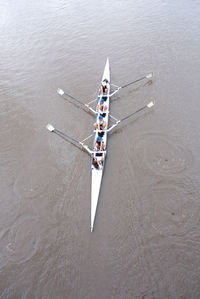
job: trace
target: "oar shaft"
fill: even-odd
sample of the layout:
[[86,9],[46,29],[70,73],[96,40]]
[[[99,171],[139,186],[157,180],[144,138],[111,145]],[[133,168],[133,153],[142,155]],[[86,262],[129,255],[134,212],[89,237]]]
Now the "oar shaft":
[[65,133],[64,133],[57,129],[54,129],[54,133],[55,132],[61,135],[62,135],[72,141],[79,145],[81,145],[81,143],[77,140],[70,136]]
[[83,102],[76,98],[75,98],[69,94],[68,95],[65,91],[64,94],[66,96],[67,96],[72,99],[79,103],[79,104],[84,105],[85,105]]
[[81,141],[81,142],[70,136],[65,133],[63,133],[63,132],[59,130],[54,128],[53,132],[54,132],[61,135],[65,137],[79,146],[80,146],[86,150],[91,156],[92,152],[88,146],[86,145]]
[[84,106],[91,111],[96,114],[96,111],[87,104],[86,104],[78,99],[76,98],[75,98],[69,94],[63,91],[63,94],[61,95],[64,95],[72,99],[83,106]]
[[141,111],[147,108],[150,108],[154,106],[155,102],[156,101],[151,101],[150,103],[142,107],[136,111],[131,113],[132,114],[130,114],[126,116],[120,120],[119,120],[109,128],[107,130],[108,132],[112,130],[114,128],[120,123],[129,118],[135,114],[136,114]]
[[143,107],[132,113],[121,119],[120,122],[121,122],[127,119],[137,113],[145,109],[146,107],[147,109],[147,106],[143,106]]
[[122,88],[124,88],[130,85],[140,81],[146,78],[146,76],[145,76],[141,78],[131,82],[121,87]]

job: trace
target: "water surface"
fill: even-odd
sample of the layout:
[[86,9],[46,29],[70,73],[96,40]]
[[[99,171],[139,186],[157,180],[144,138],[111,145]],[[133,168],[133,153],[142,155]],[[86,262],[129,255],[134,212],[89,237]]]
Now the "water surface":
[[[56,1],[18,1],[0,2],[0,86],[1,90],[0,103],[0,173],[1,177],[0,218],[0,298],[163,298],[200,298],[200,204],[199,113],[200,109],[199,92],[200,62],[199,54],[200,42],[200,5],[198,1],[164,1],[158,0],[148,1]],[[58,86],[86,103],[95,98],[107,56],[110,60],[112,82],[120,86],[153,71],[155,76],[152,81],[143,81],[119,92],[111,104],[112,115],[120,118],[148,103],[152,99],[156,100],[155,108],[128,120],[109,137],[107,159],[95,224],[94,232],[90,234],[90,159],[86,154],[57,136],[48,132],[45,127],[49,122],[59,129],[80,140],[91,134],[94,118],[79,107],[60,98],[56,92]]]

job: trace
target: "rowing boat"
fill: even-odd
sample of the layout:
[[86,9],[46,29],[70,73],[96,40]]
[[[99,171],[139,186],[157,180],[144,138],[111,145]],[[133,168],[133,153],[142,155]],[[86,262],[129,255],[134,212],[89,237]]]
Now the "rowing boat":
[[[103,114],[104,121],[107,123],[106,128],[98,130],[100,129],[96,128],[92,134],[81,141],[78,140],[55,128],[50,124],[45,127],[50,131],[56,133],[61,136],[63,136],[68,140],[86,151],[91,157],[91,217],[90,226],[91,232],[93,231],[95,219],[100,192],[102,180],[103,173],[105,165],[105,161],[107,150],[107,141],[108,133],[112,131],[115,127],[125,120],[139,112],[147,108],[152,108],[155,102],[153,101],[134,112],[133,112],[126,116],[121,119],[116,118],[110,114],[110,98],[119,91],[119,90],[144,79],[149,79],[153,77],[153,72],[127,84],[121,87],[113,84],[115,86],[115,90],[111,92],[110,71],[109,59],[107,58],[103,74],[101,83],[106,82],[107,87],[107,91],[106,95],[98,94],[97,99],[92,100],[87,104],[65,92],[62,89],[58,88],[57,93],[62,97],[66,99],[70,98],[81,105],[86,108],[96,116],[96,122],[98,125],[99,119],[99,115],[103,113],[99,110],[92,108],[91,103],[96,102],[99,108],[102,97],[104,98],[107,108]],[[96,140],[99,135],[103,140],[104,148],[100,150],[95,149],[94,145]],[[87,140],[93,136],[93,149],[84,143]],[[115,123],[110,127],[108,127],[109,122],[109,118],[115,119]],[[96,166],[94,166],[94,158],[97,162]]]
[[[94,153],[91,157],[91,232],[93,231],[94,223],[97,207],[98,201],[101,185],[104,167],[105,165],[106,152],[107,144],[107,134],[108,134],[107,130],[105,130],[101,133],[96,129],[94,132],[93,147],[97,137],[101,135],[104,143],[104,150],[102,153],[94,152]],[[106,121],[108,127],[109,117],[109,109],[110,95],[110,71],[109,60],[107,57],[107,59],[102,78],[102,82],[106,81],[107,85],[108,92],[106,96],[106,104],[107,108],[104,114],[104,121]],[[92,161],[94,157],[99,161],[103,160],[102,161],[99,168],[95,168],[92,162]],[[99,99],[98,103],[100,106],[100,101],[102,97],[99,93]],[[96,121],[98,124],[98,120],[99,112],[96,117]]]

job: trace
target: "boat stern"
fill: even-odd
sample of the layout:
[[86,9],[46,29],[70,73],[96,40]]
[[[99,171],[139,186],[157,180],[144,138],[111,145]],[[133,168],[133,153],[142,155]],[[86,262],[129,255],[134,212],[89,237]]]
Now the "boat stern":
[[97,207],[98,201],[101,185],[102,176],[103,172],[103,169],[98,169],[92,168],[92,172],[91,189],[91,232],[93,231],[94,223]]

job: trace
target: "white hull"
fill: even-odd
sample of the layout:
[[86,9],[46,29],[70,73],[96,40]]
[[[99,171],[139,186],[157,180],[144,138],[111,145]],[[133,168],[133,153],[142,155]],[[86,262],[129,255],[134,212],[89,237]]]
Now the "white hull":
[[[107,145],[107,133],[105,130],[104,134],[103,139],[105,147],[105,153],[102,154],[103,160],[103,164],[101,168],[102,169],[96,169],[91,163],[91,231],[93,231],[94,224],[95,218],[98,202],[100,191],[102,178],[104,166],[105,166],[106,151]],[[106,115],[103,119],[107,122],[107,126],[108,128],[109,114],[109,103],[110,97],[109,99],[110,89],[110,72],[109,59],[107,59],[103,74],[102,81],[106,80],[108,81],[107,86],[108,90],[108,94],[106,102],[107,109],[106,111]],[[95,141],[98,135],[98,134],[97,130],[94,134],[94,141]]]

